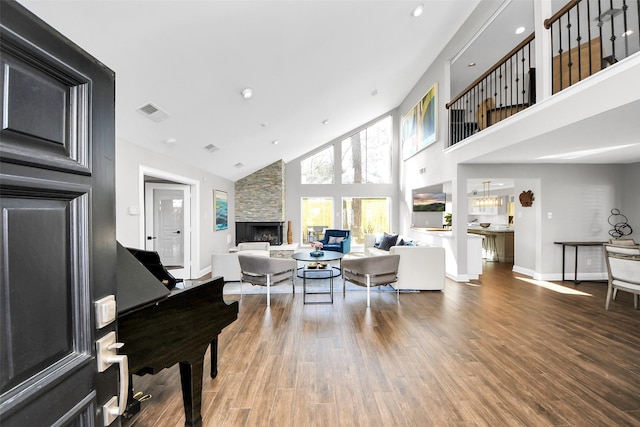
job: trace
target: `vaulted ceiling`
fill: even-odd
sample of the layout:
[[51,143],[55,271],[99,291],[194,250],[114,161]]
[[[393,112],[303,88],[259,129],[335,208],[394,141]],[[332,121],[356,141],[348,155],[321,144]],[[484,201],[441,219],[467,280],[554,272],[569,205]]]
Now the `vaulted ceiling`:
[[[480,0],[377,0],[224,1],[214,0],[179,1],[163,0],[92,0],[78,1],[50,0],[19,0],[26,7],[116,72],[116,132],[117,138],[169,156],[234,181],[279,159],[289,161],[397,107],[452,36],[477,5]],[[137,109],[150,103],[169,116],[160,122],[152,121]],[[425,10],[420,17],[411,16],[414,8],[423,2]],[[246,100],[240,93],[250,87],[254,95]]]

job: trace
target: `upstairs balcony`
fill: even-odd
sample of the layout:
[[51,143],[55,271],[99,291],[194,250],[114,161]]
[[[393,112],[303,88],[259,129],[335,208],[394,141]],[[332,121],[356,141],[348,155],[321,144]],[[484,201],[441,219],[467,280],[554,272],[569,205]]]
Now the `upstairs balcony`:
[[[537,99],[547,96],[551,96],[596,73],[601,72],[640,50],[640,0],[572,0],[543,21],[545,34],[531,33],[509,51],[492,66],[482,73],[445,105],[449,112],[448,147],[453,145],[534,105]],[[550,67],[550,71],[537,70],[536,64]],[[545,45],[536,47],[536,35],[538,40],[546,40]]]

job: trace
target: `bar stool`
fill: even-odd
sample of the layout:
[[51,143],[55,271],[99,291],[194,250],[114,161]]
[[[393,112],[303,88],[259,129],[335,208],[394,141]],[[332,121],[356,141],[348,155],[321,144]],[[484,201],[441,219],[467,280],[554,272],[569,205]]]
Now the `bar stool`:
[[497,235],[492,233],[487,233],[489,234],[484,234],[484,238],[483,243],[485,243],[485,251],[487,254],[492,253],[492,260],[499,262],[499,258],[496,241]]

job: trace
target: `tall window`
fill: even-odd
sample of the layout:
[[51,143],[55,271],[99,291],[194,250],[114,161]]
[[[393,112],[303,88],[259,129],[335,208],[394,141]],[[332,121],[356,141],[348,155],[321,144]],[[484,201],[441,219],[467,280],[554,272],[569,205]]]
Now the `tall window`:
[[352,242],[358,244],[364,244],[364,234],[390,230],[390,199],[385,197],[371,197],[367,198],[345,197],[342,199],[343,227],[351,230]]
[[334,146],[330,146],[325,149],[301,161],[301,184],[330,184],[334,183]]
[[324,230],[328,228],[333,228],[333,198],[327,197],[303,197],[301,200],[302,224],[302,237],[303,243],[308,243],[322,238],[324,234]]
[[392,123],[392,119],[390,115],[372,126],[361,131],[342,141],[342,184],[364,183],[385,184],[391,183]]

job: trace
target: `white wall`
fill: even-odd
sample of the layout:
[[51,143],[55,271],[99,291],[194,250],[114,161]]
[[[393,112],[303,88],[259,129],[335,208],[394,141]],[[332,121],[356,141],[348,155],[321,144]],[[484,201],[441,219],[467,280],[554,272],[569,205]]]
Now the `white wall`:
[[[193,277],[198,277],[210,271],[211,254],[219,252],[226,252],[231,245],[228,241],[233,242],[235,234],[235,222],[234,183],[228,180],[191,166],[185,165],[172,159],[169,151],[163,154],[150,151],[131,143],[118,139],[116,143],[116,236],[118,241],[125,246],[138,248],[142,246],[140,240],[142,233],[141,225],[144,209],[140,202],[140,167],[146,167],[199,182],[199,210],[192,215],[198,220],[200,234],[194,237],[199,241],[197,249],[199,253],[194,261]],[[229,198],[229,230],[214,232],[213,227],[214,210],[213,205],[213,189],[227,191]],[[129,214],[129,207],[139,208],[140,215]],[[172,147],[169,149],[179,149],[179,147]]]
[[[622,200],[621,190],[626,180],[622,165],[576,165],[564,164],[542,165],[531,164],[507,165],[468,165],[460,166],[458,179],[503,178],[514,179],[515,212],[514,225],[515,251],[514,270],[539,279],[560,280],[562,268],[562,248],[554,241],[608,241],[610,227],[607,220],[612,208],[619,206]],[[606,270],[601,248],[580,248],[578,271],[588,278],[601,278]],[[532,207],[522,207],[518,199],[520,193],[531,189],[535,198]],[[573,273],[573,249],[567,249],[568,260],[566,270]],[[459,216],[468,205],[462,202],[457,211]],[[639,193],[636,189],[636,201]]]
[[622,175],[622,184],[620,187],[620,211],[627,217],[629,225],[633,228],[633,233],[629,237],[634,238],[637,242],[640,241],[640,163],[625,165],[621,165]]

